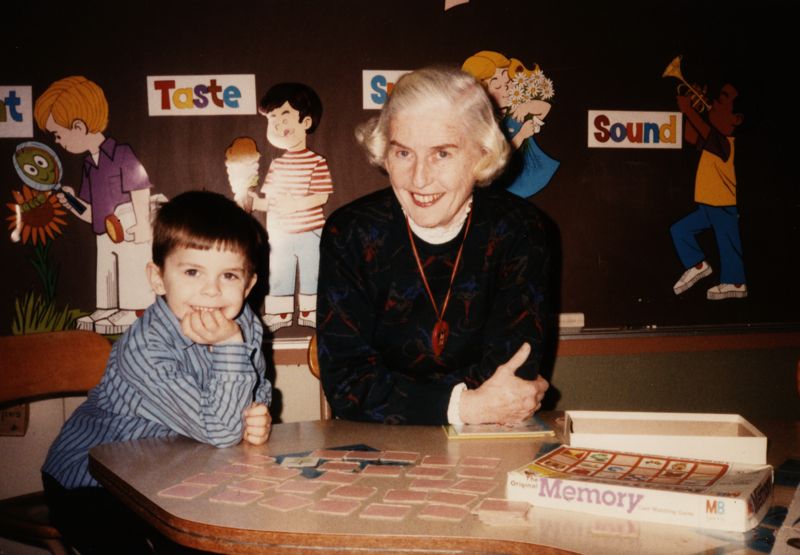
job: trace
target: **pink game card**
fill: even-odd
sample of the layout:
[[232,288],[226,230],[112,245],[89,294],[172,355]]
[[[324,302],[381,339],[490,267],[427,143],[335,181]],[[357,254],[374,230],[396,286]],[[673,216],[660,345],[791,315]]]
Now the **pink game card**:
[[419,478],[412,480],[408,487],[413,490],[427,491],[438,490],[445,490],[450,488],[455,484],[455,480],[449,479],[438,479]]
[[308,511],[318,513],[342,516],[348,515],[355,511],[361,504],[359,500],[343,499],[333,499],[327,498],[318,501],[308,508]]
[[383,451],[380,461],[389,462],[407,463],[412,464],[416,462],[419,457],[419,452],[397,451]]
[[313,457],[317,457],[321,459],[332,460],[341,460],[349,451],[345,450],[319,449],[312,452],[309,456]]
[[280,494],[280,495],[259,501],[258,505],[267,508],[277,510],[282,512],[286,512],[300,508],[311,504],[313,502],[309,499],[289,494]]
[[261,498],[263,494],[259,492],[245,491],[233,489],[229,487],[209,498],[209,501],[219,503],[241,506],[247,505]]
[[383,520],[399,521],[406,517],[412,508],[407,505],[397,505],[377,503],[372,503],[365,508],[359,515],[361,518]]
[[377,461],[381,459],[382,453],[381,451],[357,451],[348,451],[345,455],[344,460],[366,461]]
[[438,478],[442,478],[450,473],[450,469],[446,467],[432,467],[419,466],[410,468],[406,471],[406,475],[410,477]]
[[366,476],[372,476],[392,478],[398,478],[402,476],[403,470],[401,466],[395,465],[387,465],[367,464],[360,474]]
[[251,474],[255,471],[263,470],[261,467],[247,464],[237,463],[233,463],[216,469],[215,471],[219,473],[223,473],[235,476],[243,477]]
[[243,491],[262,492],[274,487],[279,484],[277,482],[264,480],[256,478],[249,478],[244,480],[230,484],[229,487],[235,489]]
[[457,457],[453,457],[445,455],[428,455],[423,458],[421,465],[426,466],[454,467],[458,464],[459,460]]
[[467,467],[473,467],[496,468],[502,460],[500,458],[488,457],[470,456],[466,456],[461,461],[461,465]]
[[337,498],[356,499],[363,500],[373,495],[378,489],[374,487],[355,485],[343,485],[334,489],[328,493],[328,497]]
[[232,479],[233,475],[222,473],[198,473],[182,481],[185,483],[208,485],[213,486],[220,485]]
[[320,482],[342,484],[351,484],[359,480],[362,474],[358,473],[327,472],[326,472],[314,480]]
[[358,472],[361,467],[358,462],[346,461],[327,461],[317,467],[319,471],[342,472],[349,473]]
[[296,468],[286,468],[278,466],[270,466],[272,467],[263,468],[251,473],[252,476],[277,481],[283,481],[301,474],[301,470]]
[[312,494],[327,486],[331,485],[330,483],[326,483],[315,480],[310,480],[303,479],[299,480],[289,480],[282,483],[275,490],[285,493],[308,494]]
[[417,491],[397,489],[390,489],[384,494],[383,501],[387,503],[401,503],[418,504],[425,503],[427,499],[427,493],[423,491]]
[[213,486],[209,485],[182,483],[180,484],[174,485],[158,492],[159,496],[168,498],[183,499],[187,500],[195,498],[210,490]]

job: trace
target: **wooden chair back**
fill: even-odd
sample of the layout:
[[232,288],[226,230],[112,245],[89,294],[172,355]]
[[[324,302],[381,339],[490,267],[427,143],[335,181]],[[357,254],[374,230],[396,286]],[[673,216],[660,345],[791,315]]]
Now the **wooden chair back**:
[[[0,337],[0,407],[21,404],[31,401],[49,398],[85,394],[101,380],[112,346],[108,340],[94,332],[74,330],[15,336]],[[44,547],[54,554],[66,555],[74,552],[65,544],[59,532],[50,522],[49,512],[43,492],[39,491],[0,500],[0,536],[26,544]]]
[[84,394],[98,383],[103,374],[111,348],[109,341],[102,336],[90,331],[71,330],[15,336],[0,337],[0,406],[48,398]]
[[[319,380],[320,378],[320,370],[318,356],[317,337],[315,332],[310,338],[307,357],[308,357],[308,364],[310,372]],[[320,418],[323,420],[330,420],[332,417],[332,410],[325,396],[324,391],[320,384]]]

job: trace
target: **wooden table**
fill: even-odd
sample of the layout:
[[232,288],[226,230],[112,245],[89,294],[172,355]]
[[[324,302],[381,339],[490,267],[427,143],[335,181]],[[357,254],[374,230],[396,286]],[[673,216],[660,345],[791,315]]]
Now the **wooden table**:
[[[597,517],[587,514],[532,508],[527,526],[489,526],[472,514],[459,523],[424,521],[415,516],[416,509],[400,523],[360,519],[357,512],[345,517],[311,513],[303,509],[283,513],[253,504],[243,507],[210,503],[205,496],[189,501],[160,497],[156,493],[194,474],[218,468],[246,454],[256,453],[274,456],[364,443],[379,450],[408,450],[437,455],[502,457],[496,488],[488,497],[504,497],[505,472],[535,458],[543,442],[526,439],[449,441],[440,427],[391,426],[340,421],[316,421],[275,425],[269,443],[259,447],[243,444],[227,449],[218,449],[189,440],[142,440],[94,447],[90,455],[90,470],[101,483],[148,522],[179,544],[218,553],[481,553],[662,553],[666,554],[734,551],[748,553],[741,535],[682,527]],[[771,439],[769,462],[779,465],[788,455],[800,453],[800,427],[793,423],[756,423]],[[378,486],[380,492],[362,505],[379,500],[388,488],[406,486],[410,478],[392,479],[363,476],[358,484]],[[323,497],[328,488],[312,497]]]

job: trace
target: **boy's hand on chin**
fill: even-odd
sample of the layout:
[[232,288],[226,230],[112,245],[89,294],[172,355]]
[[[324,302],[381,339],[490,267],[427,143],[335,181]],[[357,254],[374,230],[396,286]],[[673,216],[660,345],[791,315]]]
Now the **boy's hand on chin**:
[[242,342],[241,330],[236,322],[226,317],[219,309],[208,311],[195,310],[187,313],[181,321],[181,327],[184,334],[190,339],[198,344],[215,345],[225,343]]

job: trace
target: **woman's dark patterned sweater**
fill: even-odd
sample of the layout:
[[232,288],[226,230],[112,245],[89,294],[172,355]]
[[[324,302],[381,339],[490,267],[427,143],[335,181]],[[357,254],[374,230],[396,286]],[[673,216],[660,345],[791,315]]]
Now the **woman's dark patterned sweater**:
[[[532,354],[516,375],[532,380],[540,372],[549,255],[541,214],[530,203],[503,191],[476,187],[473,197],[473,215],[445,317],[450,327],[450,336],[440,357],[433,356],[431,334],[437,318],[419,274],[410,244],[403,212],[391,188],[377,191],[336,210],[328,219],[322,235],[318,292],[317,335],[322,384],[335,416],[353,420],[415,424],[442,424],[447,422],[447,408],[453,386],[464,381],[470,389],[478,387],[526,341],[532,345]],[[453,264],[464,233],[442,245],[431,245],[415,237],[418,252],[437,303],[441,307],[447,291]]]

